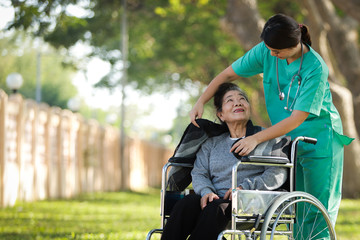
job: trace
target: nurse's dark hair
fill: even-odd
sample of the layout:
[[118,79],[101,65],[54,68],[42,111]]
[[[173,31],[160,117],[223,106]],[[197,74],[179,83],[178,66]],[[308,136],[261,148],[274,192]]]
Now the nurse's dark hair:
[[239,91],[240,94],[245,97],[246,101],[249,102],[247,94],[243,91],[240,87],[233,83],[224,83],[220,85],[214,95],[214,105],[216,109],[217,112],[223,111],[222,110],[223,99],[226,93],[233,90]]
[[277,49],[282,49],[294,47],[301,41],[307,45],[311,46],[311,38],[307,26],[302,24],[298,24],[296,20],[289,16],[282,14],[277,14],[269,18],[269,19],[265,24],[262,32],[260,37],[265,43],[267,45],[272,48]]

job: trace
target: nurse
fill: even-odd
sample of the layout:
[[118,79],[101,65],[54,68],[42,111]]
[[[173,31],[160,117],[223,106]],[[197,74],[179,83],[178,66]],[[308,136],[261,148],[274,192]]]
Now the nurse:
[[[318,198],[327,209],[334,225],[336,220],[341,199],[342,176],[343,170],[343,146],[350,144],[353,139],[343,135],[342,123],[338,112],[333,104],[328,79],[328,68],[320,55],[311,48],[311,39],[306,26],[298,23],[291,17],[281,14],[273,15],[266,23],[261,34],[262,42],[255,46],[212,80],[208,87],[198,100],[191,111],[190,116],[192,123],[196,125],[195,119],[202,116],[204,104],[210,100],[220,84],[238,79],[240,77],[249,77],[263,72],[263,85],[267,111],[271,120],[272,126],[256,134],[239,141],[230,150],[243,156],[248,154],[260,143],[285,134],[294,138],[298,136],[305,136],[317,138],[319,142],[315,145],[299,143],[298,148],[296,190],[308,192]],[[305,226],[303,231],[304,235],[308,234]],[[326,238],[326,232],[322,237]]]

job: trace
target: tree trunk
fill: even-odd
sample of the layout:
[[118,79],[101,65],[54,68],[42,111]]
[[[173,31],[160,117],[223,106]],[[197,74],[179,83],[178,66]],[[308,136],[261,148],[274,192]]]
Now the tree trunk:
[[[353,106],[355,114],[355,119],[360,119],[360,67],[360,53],[358,43],[358,32],[357,34],[358,23],[349,17],[345,17],[341,18],[337,15],[334,7],[329,0],[320,0],[316,2],[319,8],[319,12],[324,22],[328,23],[330,26],[328,33],[329,42],[335,58],[338,64],[338,67],[345,79],[353,96]],[[358,132],[360,132],[360,121],[355,122]]]
[[334,83],[331,83],[331,88],[333,96],[334,101],[339,112],[342,117],[343,126],[345,134],[352,136],[356,138],[349,146],[345,146],[344,151],[345,158],[344,165],[343,190],[343,196],[350,198],[356,198],[360,197],[360,193],[359,189],[360,183],[360,176],[359,172],[360,166],[360,143],[355,124],[354,123],[354,113],[352,108],[347,106],[352,106],[352,95],[350,91],[346,88]]
[[[360,73],[358,66],[360,63],[359,49],[357,45],[357,37],[353,38],[349,37],[351,30],[356,24],[350,19],[340,21],[339,17],[336,14],[334,8],[329,0],[307,0],[301,2],[305,8],[309,10],[309,23],[312,36],[318,36],[318,38],[313,39],[314,47],[324,59],[329,68],[329,80],[332,82],[331,87],[334,103],[341,115],[345,134],[358,139],[360,126],[359,122],[354,120],[360,118],[360,101],[356,101],[357,98],[352,96],[359,96],[360,82],[356,80],[360,78]],[[360,165],[356,157],[360,155],[360,145],[357,139],[349,146],[345,147],[344,179],[343,183],[344,189],[343,195],[346,197],[355,197],[360,195]],[[348,89],[340,85],[341,83],[352,87]]]
[[260,37],[261,31],[265,22],[264,19],[261,18],[257,8],[257,0],[228,0],[227,12],[224,21],[222,22],[223,28],[232,33],[240,42],[242,46],[245,50],[251,49],[255,44],[261,42]]
[[360,9],[360,5],[358,0],[332,0],[332,1],[336,7],[337,7],[348,14],[359,22],[360,22],[360,13],[359,15]]

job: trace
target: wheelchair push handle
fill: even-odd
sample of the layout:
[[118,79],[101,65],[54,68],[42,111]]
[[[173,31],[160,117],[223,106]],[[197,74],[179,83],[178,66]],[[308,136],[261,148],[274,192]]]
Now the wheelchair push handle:
[[304,137],[303,141],[307,143],[310,143],[315,145],[317,143],[317,139],[315,138],[308,137]]
[[[317,139],[315,138],[303,136],[298,136],[300,137],[296,137],[293,141],[292,145],[294,145],[291,147],[294,147],[295,144],[296,146],[298,142],[301,141],[305,142],[306,143],[310,143],[315,145],[317,143]],[[295,149],[291,149],[293,150]]]

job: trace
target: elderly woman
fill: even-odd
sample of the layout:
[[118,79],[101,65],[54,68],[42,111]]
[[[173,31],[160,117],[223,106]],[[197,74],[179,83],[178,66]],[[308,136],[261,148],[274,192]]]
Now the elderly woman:
[[[214,96],[214,103],[218,117],[222,123],[227,125],[229,131],[221,135],[210,138],[203,144],[196,156],[196,160],[192,172],[192,184],[196,194],[192,194],[187,196],[176,204],[166,225],[161,239],[192,239],[216,239],[219,233],[224,230],[231,218],[231,173],[232,167],[238,160],[230,150],[233,143],[240,138],[243,138],[254,133],[254,127],[250,121],[251,109],[247,96],[237,85],[230,83],[221,84]],[[273,190],[279,188],[286,180],[286,170],[281,168],[245,165],[241,165],[237,176],[239,185],[237,188],[247,190]]]

